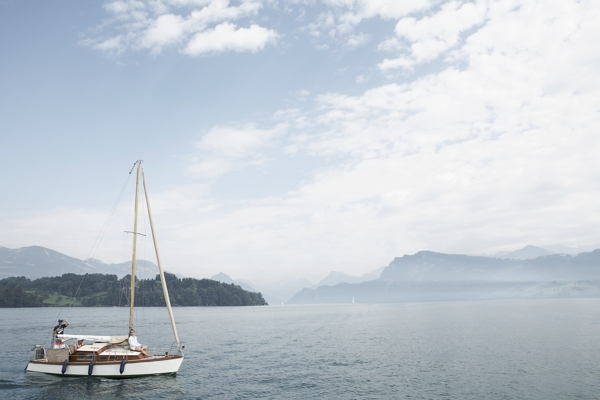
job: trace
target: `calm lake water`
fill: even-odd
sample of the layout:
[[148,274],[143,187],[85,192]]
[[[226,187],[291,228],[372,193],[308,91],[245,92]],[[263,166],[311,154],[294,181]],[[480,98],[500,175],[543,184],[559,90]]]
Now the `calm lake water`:
[[[122,334],[127,332],[128,308],[0,309],[0,331],[5,342],[0,361],[0,392],[4,398],[47,398],[52,399],[111,398],[294,399],[317,398],[366,399],[600,399],[600,299],[563,299],[558,300],[532,300],[361,305],[284,306],[224,308],[174,308],[180,337],[186,344],[186,357],[178,375],[118,380],[91,378],[62,378],[23,372],[33,344],[49,343],[51,330],[59,313],[72,323],[65,333]],[[166,309],[142,308],[137,311],[136,328],[139,341],[152,347],[169,347],[173,339]]]

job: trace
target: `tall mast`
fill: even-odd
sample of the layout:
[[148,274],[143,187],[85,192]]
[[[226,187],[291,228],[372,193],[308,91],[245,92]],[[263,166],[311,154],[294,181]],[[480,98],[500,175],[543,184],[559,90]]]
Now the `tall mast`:
[[135,273],[137,253],[137,235],[138,213],[139,181],[141,165],[142,161],[138,159],[137,163],[136,180],[135,208],[134,220],[133,237],[133,253],[132,260],[131,283],[131,292],[130,311],[129,326],[129,330],[133,329],[134,306],[135,290]]
[[181,354],[181,345],[179,340],[174,318],[172,310],[167,287],[163,269],[160,258],[156,235],[155,233],[151,211],[150,203],[149,199],[147,186],[143,169],[142,170],[142,176],[148,214],[154,245],[158,267],[165,301],[169,315],[175,340],[176,340],[178,350]]

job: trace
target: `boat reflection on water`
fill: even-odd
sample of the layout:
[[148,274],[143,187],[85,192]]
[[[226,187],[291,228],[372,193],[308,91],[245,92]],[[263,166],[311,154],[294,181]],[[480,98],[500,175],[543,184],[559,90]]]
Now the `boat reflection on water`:
[[117,380],[111,378],[93,377],[73,377],[67,378],[45,374],[28,374],[27,382],[29,387],[33,386],[37,387],[36,392],[40,392],[39,398],[53,399],[114,398],[140,398],[142,392],[144,398],[184,398],[184,392],[178,379],[173,375],[165,375],[142,377],[137,379]]

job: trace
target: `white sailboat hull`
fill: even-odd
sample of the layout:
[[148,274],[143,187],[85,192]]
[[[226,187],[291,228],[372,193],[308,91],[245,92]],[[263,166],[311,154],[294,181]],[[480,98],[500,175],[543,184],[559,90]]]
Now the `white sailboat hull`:
[[183,360],[183,356],[169,356],[131,361],[127,361],[124,368],[123,373],[120,373],[121,362],[99,363],[95,363],[89,375],[89,363],[69,363],[64,374],[62,373],[63,363],[51,363],[40,361],[30,361],[26,367],[26,371],[65,376],[89,376],[119,378],[135,377],[148,375],[169,374],[173,374],[177,372],[181,365]]

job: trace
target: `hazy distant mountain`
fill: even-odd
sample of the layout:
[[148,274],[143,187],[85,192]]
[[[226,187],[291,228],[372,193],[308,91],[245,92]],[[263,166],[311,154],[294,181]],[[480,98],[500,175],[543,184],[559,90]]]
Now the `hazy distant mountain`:
[[343,282],[348,283],[358,283],[370,280],[378,279],[385,267],[380,268],[370,272],[359,277],[346,274],[342,272],[332,271],[322,280],[316,285],[305,279],[298,279],[268,284],[264,284],[259,287],[246,280],[235,280],[222,272],[211,277],[210,279],[227,283],[233,283],[239,285],[244,289],[249,291],[260,292],[268,303],[272,305],[280,304],[291,298],[304,288],[310,288],[314,289],[324,285],[333,286]]
[[[590,252],[600,247],[600,243],[592,245],[580,245],[575,247],[571,247],[560,244],[550,245],[544,245],[543,247],[535,246],[527,246],[524,248],[513,252],[505,251],[498,252],[494,254],[489,255],[490,257],[522,259],[535,258],[543,255],[556,254],[565,254],[576,255],[585,252]],[[533,248],[531,252],[525,250],[529,248]],[[535,249],[542,249],[542,251],[538,250]],[[549,252],[544,254],[544,251]]]
[[[276,297],[280,299],[284,302],[286,302],[302,289],[306,287],[310,287],[314,284],[306,279],[295,279],[293,280],[281,281],[276,283],[262,284],[260,286],[261,293]],[[271,304],[277,304],[275,303],[268,303]]]
[[219,273],[215,275],[210,278],[212,280],[219,281],[225,283],[231,284],[235,284],[240,286],[245,290],[253,292],[259,292],[250,284],[246,282],[248,281],[235,280],[226,274],[222,272],[219,272]]
[[577,256],[565,255],[550,255],[527,260],[503,259],[439,253],[424,251],[394,259],[381,275],[380,280],[401,281],[538,281],[561,280],[591,280],[600,279],[600,249],[587,253],[581,253]]
[[279,298],[255,289],[250,281],[244,280],[235,280],[223,272],[218,273],[210,278],[212,280],[218,281],[226,283],[239,285],[243,289],[252,292],[260,292],[269,305],[279,304],[283,301]]
[[364,274],[360,277],[363,281],[367,281],[379,279],[384,270],[385,270],[386,266],[383,266],[379,268],[368,273]]
[[[106,264],[99,260],[91,259],[85,261],[39,246],[31,246],[17,249],[11,249],[0,246],[0,279],[12,276],[25,276],[31,279],[45,277],[60,276],[65,273],[73,273],[77,274],[92,273],[115,274],[120,278],[131,273],[131,261],[117,264]],[[139,276],[148,278],[158,273],[158,267],[151,262],[138,259],[136,268],[140,272]]]
[[552,245],[548,246],[544,246],[544,248],[554,253],[559,254],[568,254],[575,255],[584,252],[589,252],[595,249],[600,248],[600,243],[596,244],[587,246],[583,245],[584,246],[571,247],[560,244]]
[[577,255],[550,255],[526,260],[494,258],[447,254],[425,251],[394,259],[377,280],[353,284],[343,283],[333,286],[322,286],[316,289],[305,288],[290,299],[289,303],[350,303],[353,296],[358,303],[410,301],[433,301],[466,299],[571,296],[600,296],[600,249],[590,252]]
[[210,278],[209,279],[222,282],[225,283],[231,284],[234,283],[234,280],[226,274],[222,272],[218,272],[220,273],[214,275]]
[[387,267],[382,267],[375,270],[365,274],[361,276],[354,276],[348,275],[342,272],[332,271],[323,279],[317,284],[312,286],[312,288],[316,288],[325,285],[332,286],[336,285],[340,283],[358,283],[366,281],[378,279],[383,271]]
[[550,255],[554,253],[543,248],[531,245],[528,245],[523,248],[510,253],[505,254],[499,258],[516,259],[522,260],[527,259],[533,259],[542,256]]
[[349,283],[359,283],[361,282],[359,277],[355,276],[348,275],[342,272],[332,271],[323,279],[317,284],[311,286],[314,288],[321,286],[326,285],[332,286],[342,282]]

